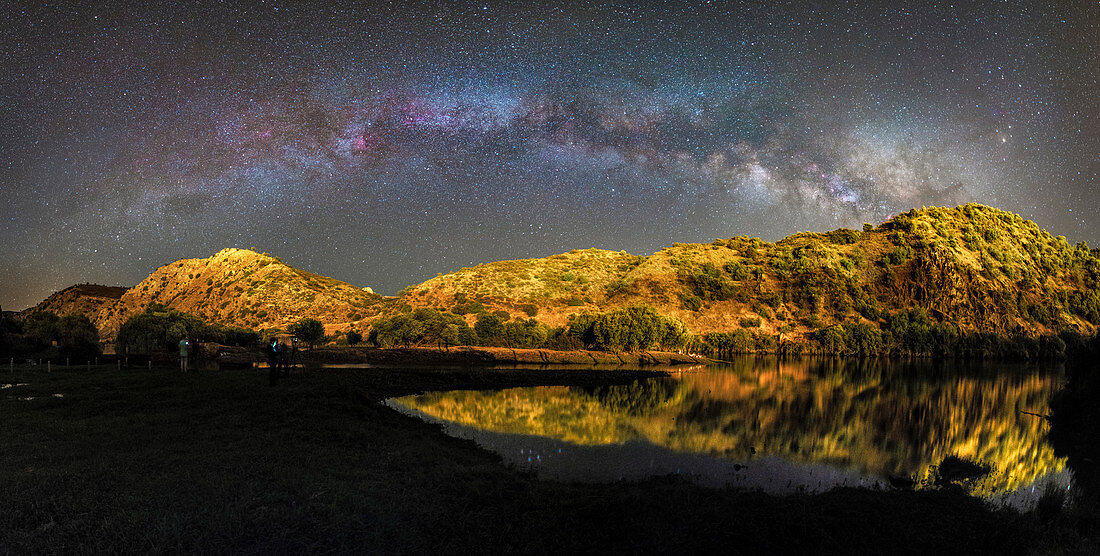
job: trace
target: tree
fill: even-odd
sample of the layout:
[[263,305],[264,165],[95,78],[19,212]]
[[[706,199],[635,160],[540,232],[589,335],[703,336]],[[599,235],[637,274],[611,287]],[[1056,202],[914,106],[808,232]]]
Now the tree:
[[117,338],[118,349],[123,353],[148,353],[158,351],[174,351],[178,346],[178,342],[184,338],[199,338],[208,326],[196,316],[165,307],[159,304],[151,304],[145,312],[131,316],[120,328]]
[[80,314],[72,314],[61,318],[57,323],[59,350],[62,357],[74,359],[76,361],[87,360],[100,354],[99,336],[98,331],[87,316]]
[[361,333],[355,330],[351,330],[347,332],[346,337],[349,345],[355,345],[360,343],[363,341],[363,337]]
[[819,330],[814,333],[816,339],[826,353],[837,354],[844,354],[848,349],[848,338],[844,327],[837,325]]
[[176,350],[181,339],[188,338],[202,342],[211,342],[226,345],[250,346],[260,341],[260,335],[255,331],[242,328],[206,324],[200,317],[168,308],[160,304],[150,304],[145,312],[131,316],[120,328],[117,339],[119,353],[145,353]]
[[476,337],[463,318],[455,314],[442,312],[434,309],[422,308],[409,313],[403,313],[376,320],[372,323],[368,339],[372,344],[382,347],[425,345],[436,345],[441,347],[450,345],[465,344],[470,345],[476,343]]
[[483,345],[489,345],[500,344],[504,343],[504,327],[500,317],[495,314],[486,312],[478,313],[474,330]]
[[324,337],[325,333],[323,324],[315,319],[309,318],[305,318],[292,325],[288,331],[292,334],[308,344],[312,350],[315,343],[321,341]]
[[0,311],[0,334],[7,333],[18,334],[23,332],[23,324],[13,318],[12,318]]
[[630,351],[648,349],[658,343],[665,349],[672,349],[682,346],[688,339],[686,328],[679,320],[659,314],[653,309],[647,306],[632,306],[608,313],[572,315],[569,321],[570,335],[578,339],[587,347],[593,346],[608,350],[625,350]]
[[24,331],[33,341],[42,345],[47,345],[59,338],[59,326],[60,318],[54,313],[46,311],[37,311],[28,316],[24,323]]

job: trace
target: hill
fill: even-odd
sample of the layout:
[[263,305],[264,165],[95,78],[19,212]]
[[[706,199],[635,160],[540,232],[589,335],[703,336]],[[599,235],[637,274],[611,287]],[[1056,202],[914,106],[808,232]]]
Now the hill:
[[[874,228],[799,233],[774,243],[747,237],[719,239],[707,244],[677,244],[648,256],[595,249],[576,250],[543,258],[493,262],[444,274],[403,290],[396,298],[386,298],[349,284],[285,265],[276,257],[240,249],[225,249],[207,259],[185,259],[161,267],[113,301],[80,285],[54,295],[32,310],[87,313],[109,340],[127,318],[154,302],[199,316],[208,322],[256,329],[283,328],[304,317],[317,318],[330,332],[355,328],[365,333],[374,319],[424,307],[458,314],[472,325],[478,313],[495,312],[506,320],[532,318],[549,327],[568,325],[570,316],[646,304],[685,323],[687,331],[699,337],[720,334],[707,340],[711,348],[744,351],[750,349],[778,350],[783,344],[812,344],[820,351],[869,351],[886,335],[922,334],[938,326],[936,334],[957,335],[978,332],[1009,336],[1039,337],[1068,331],[1092,335],[1100,324],[1100,258],[1086,244],[1073,245],[1015,214],[973,203],[953,208],[931,207],[907,211]],[[917,351],[933,351],[931,344]]]
[[62,316],[73,314],[83,314],[90,317],[97,314],[104,308],[114,306],[127,291],[127,287],[97,285],[93,284],[79,284],[67,288],[53,294],[33,308],[19,314],[26,315],[36,311],[47,311]]
[[352,323],[377,315],[383,304],[382,296],[340,281],[288,266],[275,257],[243,249],[228,248],[206,259],[184,259],[160,267],[140,283],[117,296],[115,300],[96,306],[87,303],[73,304],[64,303],[71,295],[55,294],[39,305],[26,311],[83,312],[95,323],[104,339],[112,340],[125,320],[154,303],[198,316],[207,322],[255,329],[284,328],[304,317],[315,318],[334,327],[350,327]]
[[462,312],[474,304],[487,310],[506,310],[512,316],[535,315],[540,322],[561,326],[571,314],[644,304],[682,320],[692,334],[729,333],[743,330],[797,342],[831,327],[861,324],[886,329],[898,313],[935,323],[950,323],[959,332],[989,332],[1004,336],[1023,335],[1035,337],[1067,330],[1093,334],[1100,323],[1100,296],[1097,291],[1100,259],[1085,243],[1073,247],[1062,237],[1055,237],[1016,214],[976,204],[954,207],[913,209],[875,227],[866,224],[863,230],[838,229],[827,233],[804,232],[773,243],[747,237],[720,239],[708,244],[675,244],[648,257],[590,249],[538,259],[495,262],[442,275],[402,291],[401,299],[415,307],[431,307]]

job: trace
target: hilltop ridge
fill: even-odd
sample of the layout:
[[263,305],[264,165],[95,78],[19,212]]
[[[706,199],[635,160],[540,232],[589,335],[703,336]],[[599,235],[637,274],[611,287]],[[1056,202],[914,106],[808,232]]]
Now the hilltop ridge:
[[773,243],[745,236],[714,240],[708,244],[676,243],[647,257],[598,250],[574,251],[545,258],[491,263],[446,274],[405,290],[401,297],[411,305],[445,309],[476,302],[489,310],[506,310],[515,317],[534,305],[539,321],[561,325],[573,314],[645,303],[682,320],[692,333],[727,332],[743,329],[795,338],[838,323],[876,323],[892,313],[922,308],[935,320],[952,322],[962,330],[980,330],[1006,334],[1044,335],[1066,329],[1092,333],[1100,321],[1100,298],[1097,294],[1100,261],[1085,243],[1073,247],[1062,237],[1055,237],[1016,214],[972,203],[952,208],[930,207],[903,212],[877,227],[866,224],[862,230],[839,229],[824,233],[802,232]]
[[[255,329],[284,328],[302,318],[312,317],[337,326],[376,314],[383,297],[346,283],[286,265],[277,257],[244,249],[226,248],[206,259],[183,259],[161,266],[141,282],[118,296],[115,302],[87,308],[85,313],[100,330],[102,337],[112,339],[126,319],[155,303],[195,315],[208,322]],[[45,309],[40,305],[27,312]]]
[[113,301],[109,296],[81,302],[61,291],[33,309],[86,313],[109,340],[127,318],[153,302],[196,315],[208,322],[257,329],[283,328],[306,316],[320,320],[329,332],[354,328],[365,332],[374,319],[421,307],[456,313],[472,324],[479,312],[494,312],[507,318],[532,319],[549,326],[564,326],[572,315],[644,304],[683,321],[691,334],[745,332],[772,337],[781,342],[803,342],[835,326],[887,327],[890,319],[916,311],[931,322],[949,323],[959,332],[983,331],[1003,335],[1041,336],[1066,331],[1095,333],[1100,322],[1100,258],[1084,243],[1074,246],[1016,214],[973,203],[952,208],[928,207],[901,213],[879,226],[795,234],[774,243],[743,236],[715,240],[708,244],[676,243],[649,256],[596,249],[577,250],[542,258],[492,262],[443,274],[407,288],[394,297],[383,297],[356,286],[285,265],[276,257],[243,249],[225,249],[206,259],[184,259],[163,266]]
[[20,314],[28,314],[35,311],[47,311],[62,316],[73,314],[95,315],[105,307],[114,305],[129,289],[121,286],[107,286],[95,284],[77,284],[54,293],[34,307]]

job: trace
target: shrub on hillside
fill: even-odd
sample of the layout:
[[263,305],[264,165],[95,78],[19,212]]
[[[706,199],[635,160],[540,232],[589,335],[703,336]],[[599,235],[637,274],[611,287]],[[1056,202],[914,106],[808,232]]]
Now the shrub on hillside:
[[453,313],[460,315],[468,314],[472,313],[475,314],[483,312],[485,309],[482,303],[475,301],[466,301],[465,298],[456,304],[452,310]]
[[739,281],[747,279],[750,274],[749,268],[745,265],[737,261],[733,261],[726,264],[725,269],[727,273],[729,273],[732,280]]
[[689,275],[686,280],[694,295],[705,300],[711,300],[722,301],[734,298],[737,293],[737,287],[733,282],[721,275],[718,269],[712,263],[706,263],[699,272]]
[[693,311],[699,311],[702,307],[702,300],[697,296],[690,294],[680,294],[681,301],[683,308]]

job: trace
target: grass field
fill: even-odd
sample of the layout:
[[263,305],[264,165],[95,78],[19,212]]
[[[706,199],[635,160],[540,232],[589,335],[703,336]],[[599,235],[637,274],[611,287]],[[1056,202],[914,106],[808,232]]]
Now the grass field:
[[[669,552],[956,553],[1024,553],[1053,540],[1031,515],[989,508],[977,500],[946,492],[879,492],[845,489],[822,494],[784,497],[701,488],[679,478],[659,478],[640,483],[585,485],[548,482],[512,470],[468,441],[450,438],[437,427],[400,415],[376,402],[388,397],[438,389],[491,388],[544,384],[603,384],[627,381],[641,374],[620,372],[360,369],[325,369],[293,375],[275,387],[268,386],[265,371],[219,371],[182,374],[166,369],[132,370],[97,367],[66,370],[18,367],[0,373],[0,387],[0,553],[207,552],[223,553],[352,552],[379,553],[589,552],[618,551]],[[1056,545],[1089,549],[1075,539],[1053,539]]]

